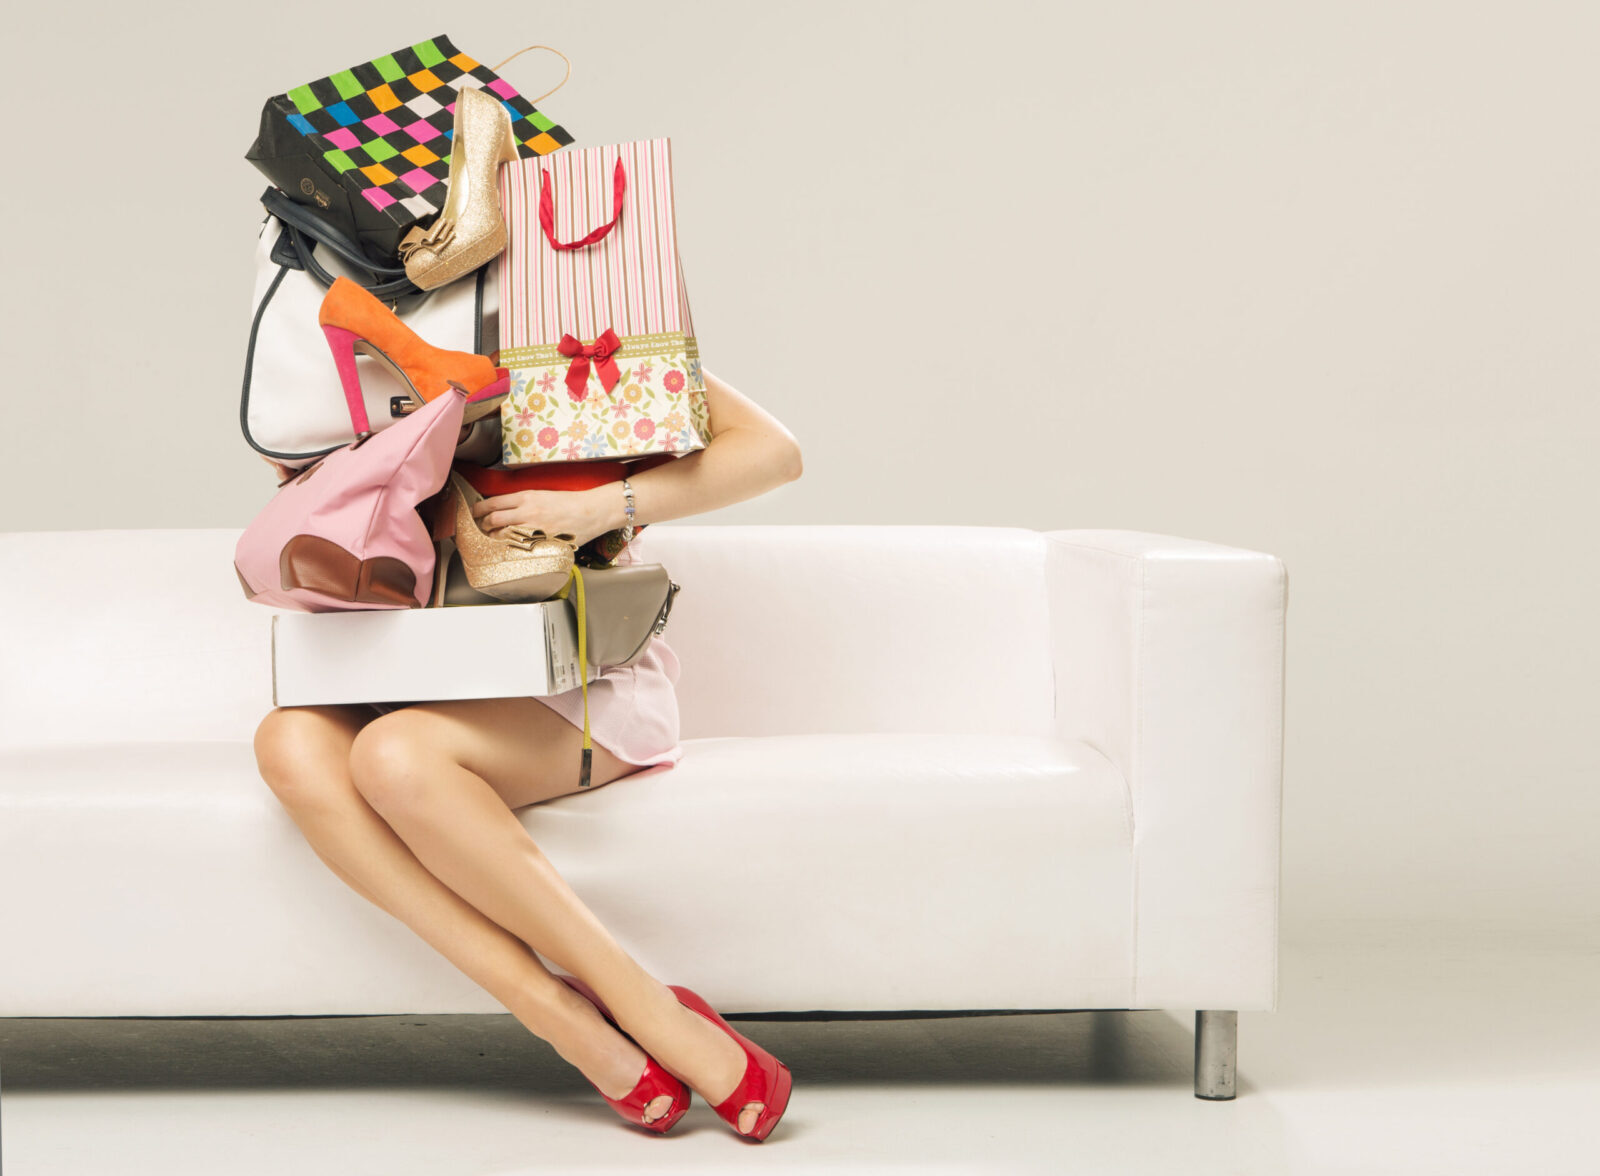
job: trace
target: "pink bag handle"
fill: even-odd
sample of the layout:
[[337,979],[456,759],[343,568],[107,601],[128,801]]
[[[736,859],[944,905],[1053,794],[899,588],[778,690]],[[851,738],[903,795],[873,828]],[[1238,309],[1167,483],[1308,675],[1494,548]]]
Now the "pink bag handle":
[[623,209],[626,178],[622,159],[618,158],[614,171],[614,210],[612,219],[577,241],[565,243],[558,241],[555,236],[553,198],[549,170],[543,171],[539,213],[540,223],[549,242],[556,250],[574,250],[597,242],[605,237],[618,223]]

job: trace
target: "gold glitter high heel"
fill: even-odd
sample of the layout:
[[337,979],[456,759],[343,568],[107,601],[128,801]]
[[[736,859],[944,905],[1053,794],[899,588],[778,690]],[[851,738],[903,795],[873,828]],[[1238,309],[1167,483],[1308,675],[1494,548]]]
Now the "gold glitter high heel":
[[499,203],[498,167],[520,157],[507,107],[491,94],[477,87],[463,86],[457,92],[446,201],[437,218],[426,228],[414,226],[401,242],[398,250],[408,278],[422,290],[436,289],[482,266],[505,251],[507,235]]
[[[536,602],[552,598],[570,579],[576,553],[575,536],[564,532],[551,536],[541,530],[512,525],[496,535],[486,534],[472,513],[472,506],[484,497],[457,471],[452,469],[447,486],[447,497],[441,512],[444,534],[434,538],[451,538],[471,588],[505,602]],[[436,595],[443,589],[436,583]]]

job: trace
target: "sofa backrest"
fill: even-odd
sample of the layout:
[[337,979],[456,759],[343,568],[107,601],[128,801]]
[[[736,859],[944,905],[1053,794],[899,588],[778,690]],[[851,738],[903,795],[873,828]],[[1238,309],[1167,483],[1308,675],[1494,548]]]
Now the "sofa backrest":
[[[761,734],[889,732],[1049,733],[1053,698],[1042,536],[1029,529],[925,525],[698,525],[667,522],[648,527],[638,538],[640,559],[663,562],[681,587],[664,637],[682,664],[678,690],[684,738]],[[0,746],[196,740],[248,740],[270,705],[270,609],[245,600],[231,565],[239,529],[188,529],[0,533]]]
[[649,526],[637,539],[640,557],[664,564],[681,588],[664,635],[682,664],[678,689],[683,737],[797,733],[936,732],[1048,734],[1053,694],[1042,534],[1024,528],[924,525],[666,525]]
[[182,529],[0,533],[0,746],[50,745],[79,742],[210,741],[248,739],[271,705],[270,610],[246,600],[231,564],[239,529]]

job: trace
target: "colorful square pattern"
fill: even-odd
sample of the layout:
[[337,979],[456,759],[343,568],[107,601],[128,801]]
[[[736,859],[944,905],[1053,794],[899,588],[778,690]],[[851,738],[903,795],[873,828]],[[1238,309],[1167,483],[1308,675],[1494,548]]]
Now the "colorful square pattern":
[[295,88],[270,100],[288,124],[305,137],[331,170],[378,211],[403,226],[438,213],[445,201],[454,121],[454,92],[462,85],[474,85],[494,93],[509,110],[522,159],[548,154],[572,142],[572,136],[539,112],[504,79],[454,47],[446,36],[438,36]]

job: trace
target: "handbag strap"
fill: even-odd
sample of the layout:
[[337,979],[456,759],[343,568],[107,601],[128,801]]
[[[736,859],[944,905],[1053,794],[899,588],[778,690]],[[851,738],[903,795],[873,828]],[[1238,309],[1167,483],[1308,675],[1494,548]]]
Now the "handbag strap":
[[555,236],[553,198],[549,170],[543,170],[539,210],[539,219],[545,235],[553,247],[558,250],[574,250],[597,242],[605,237],[618,223],[623,209],[626,186],[626,175],[622,159],[618,157],[614,171],[613,185],[614,191],[614,206],[612,219],[577,241],[565,243],[558,241]]
[[300,267],[325,287],[331,286],[336,278],[315,258],[314,251],[317,246],[328,249],[346,263],[369,274],[374,281],[357,283],[380,300],[391,301],[424,293],[407,277],[404,267],[383,266],[367,257],[357,243],[306,206],[292,200],[277,187],[269,187],[261,197],[262,206],[283,225],[290,244],[300,263]]
[[296,227],[319,243],[323,244],[349,262],[385,279],[405,277],[404,266],[384,266],[367,257],[358,243],[306,205],[296,202],[275,186],[269,186],[262,195],[261,202],[266,210],[282,222]]
[[587,788],[590,784],[593,755],[589,716],[587,689],[588,673],[586,642],[586,609],[583,576],[578,564],[574,562],[571,567],[569,580],[559,595],[565,594],[566,590],[576,584],[576,607],[578,642],[578,663],[584,708],[583,737],[579,788]]
[[[313,250],[318,243],[295,225],[285,225],[285,230],[302,268],[324,287],[331,287],[336,278],[316,260]],[[423,294],[422,290],[407,278],[403,278],[370,284],[360,282],[356,283],[381,301],[391,302]]]
[[[586,638],[587,630],[586,594],[582,566],[574,560],[567,582],[549,600],[564,599],[575,608],[578,639],[578,666],[582,684],[584,708],[582,763],[580,777],[580,787],[589,787],[592,764],[592,744],[589,720],[587,686],[589,665]],[[645,644],[663,631],[675,597],[681,586],[667,577],[668,583],[665,597],[644,638]],[[603,570],[598,573],[603,576],[609,573]]]

